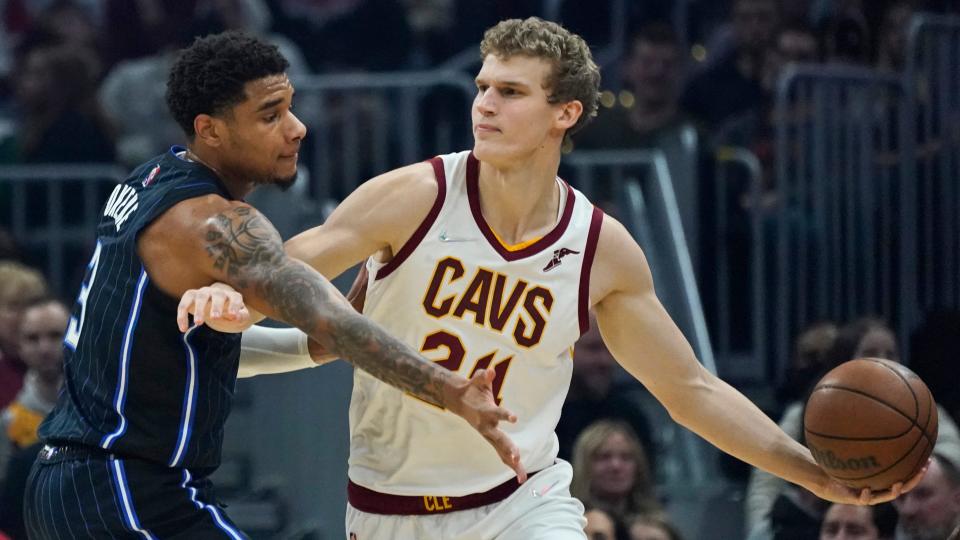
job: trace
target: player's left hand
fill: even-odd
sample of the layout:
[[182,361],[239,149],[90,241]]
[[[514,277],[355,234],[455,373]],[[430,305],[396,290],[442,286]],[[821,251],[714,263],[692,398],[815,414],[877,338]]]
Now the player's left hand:
[[492,388],[492,384],[496,374],[493,370],[480,369],[466,383],[458,387],[452,396],[448,396],[446,408],[465,419],[494,447],[503,463],[515,471],[519,482],[524,483],[528,477],[521,462],[519,450],[513,441],[497,427],[500,421],[515,423],[518,418],[506,409],[496,405]]
[[181,332],[186,332],[190,327],[188,315],[192,315],[194,325],[198,326],[206,324],[215,330],[228,333],[239,333],[256,323],[245,305],[241,294],[228,285],[217,283],[210,286],[187,290],[182,296],[177,309],[177,323]]
[[823,493],[814,493],[819,497],[826,500],[847,504],[866,505],[873,505],[888,502],[897,498],[902,494],[908,492],[918,485],[929,467],[929,462],[912,478],[905,482],[898,482],[888,489],[879,491],[873,491],[868,488],[860,490],[846,486],[832,479],[827,483]]

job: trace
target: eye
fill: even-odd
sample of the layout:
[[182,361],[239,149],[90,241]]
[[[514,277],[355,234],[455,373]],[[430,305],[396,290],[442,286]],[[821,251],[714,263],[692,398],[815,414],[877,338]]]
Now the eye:
[[488,85],[484,84],[477,84],[477,88],[480,93],[482,93],[486,91],[489,88]]
[[505,96],[509,96],[516,95],[519,93],[516,90],[510,87],[506,87],[501,90],[501,94]]
[[268,123],[271,123],[279,119],[279,115],[276,113],[272,113],[264,117],[264,121]]

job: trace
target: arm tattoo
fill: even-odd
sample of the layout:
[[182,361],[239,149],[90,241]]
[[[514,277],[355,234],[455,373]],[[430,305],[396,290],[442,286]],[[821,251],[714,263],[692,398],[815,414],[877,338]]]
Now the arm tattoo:
[[387,333],[380,327],[342,304],[332,296],[332,287],[323,276],[303,263],[285,256],[280,235],[261,214],[248,207],[235,207],[208,220],[205,235],[205,246],[215,269],[222,274],[224,281],[234,286],[245,295],[255,295],[271,306],[277,318],[302,330],[331,351],[383,381],[433,403],[444,406],[443,389],[452,373],[421,358],[415,351]]

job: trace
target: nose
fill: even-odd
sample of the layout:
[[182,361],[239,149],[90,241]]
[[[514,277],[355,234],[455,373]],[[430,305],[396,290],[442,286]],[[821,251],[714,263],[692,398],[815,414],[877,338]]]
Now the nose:
[[494,115],[496,111],[496,99],[492,90],[488,89],[485,91],[479,91],[474,103],[477,109],[482,115],[486,117]]
[[290,136],[291,140],[296,141],[302,140],[306,135],[307,129],[304,123],[300,121],[298,117],[291,112],[290,115],[292,119],[292,123],[290,131]]

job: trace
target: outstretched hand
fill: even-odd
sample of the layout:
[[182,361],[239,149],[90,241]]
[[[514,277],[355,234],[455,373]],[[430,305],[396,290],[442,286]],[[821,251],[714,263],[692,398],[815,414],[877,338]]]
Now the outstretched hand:
[[509,437],[497,427],[500,421],[515,423],[518,418],[506,409],[496,405],[492,388],[495,372],[488,369],[481,369],[455,391],[454,395],[448,397],[447,408],[467,421],[494,447],[503,463],[515,471],[519,482],[524,483],[527,478],[527,474],[521,462],[519,449]]
[[192,315],[194,325],[198,326],[206,324],[215,330],[228,333],[239,333],[253,325],[255,321],[245,305],[241,294],[228,285],[218,283],[213,285],[200,288],[187,290],[182,296],[177,309],[177,323],[181,332],[186,332],[190,327],[188,315]]
[[887,490],[873,491],[868,488],[858,489],[849,487],[831,479],[821,493],[814,493],[820,498],[834,502],[859,505],[873,505],[888,502],[897,498],[902,494],[908,492],[918,485],[929,467],[929,462],[912,478],[905,482],[898,482]]

